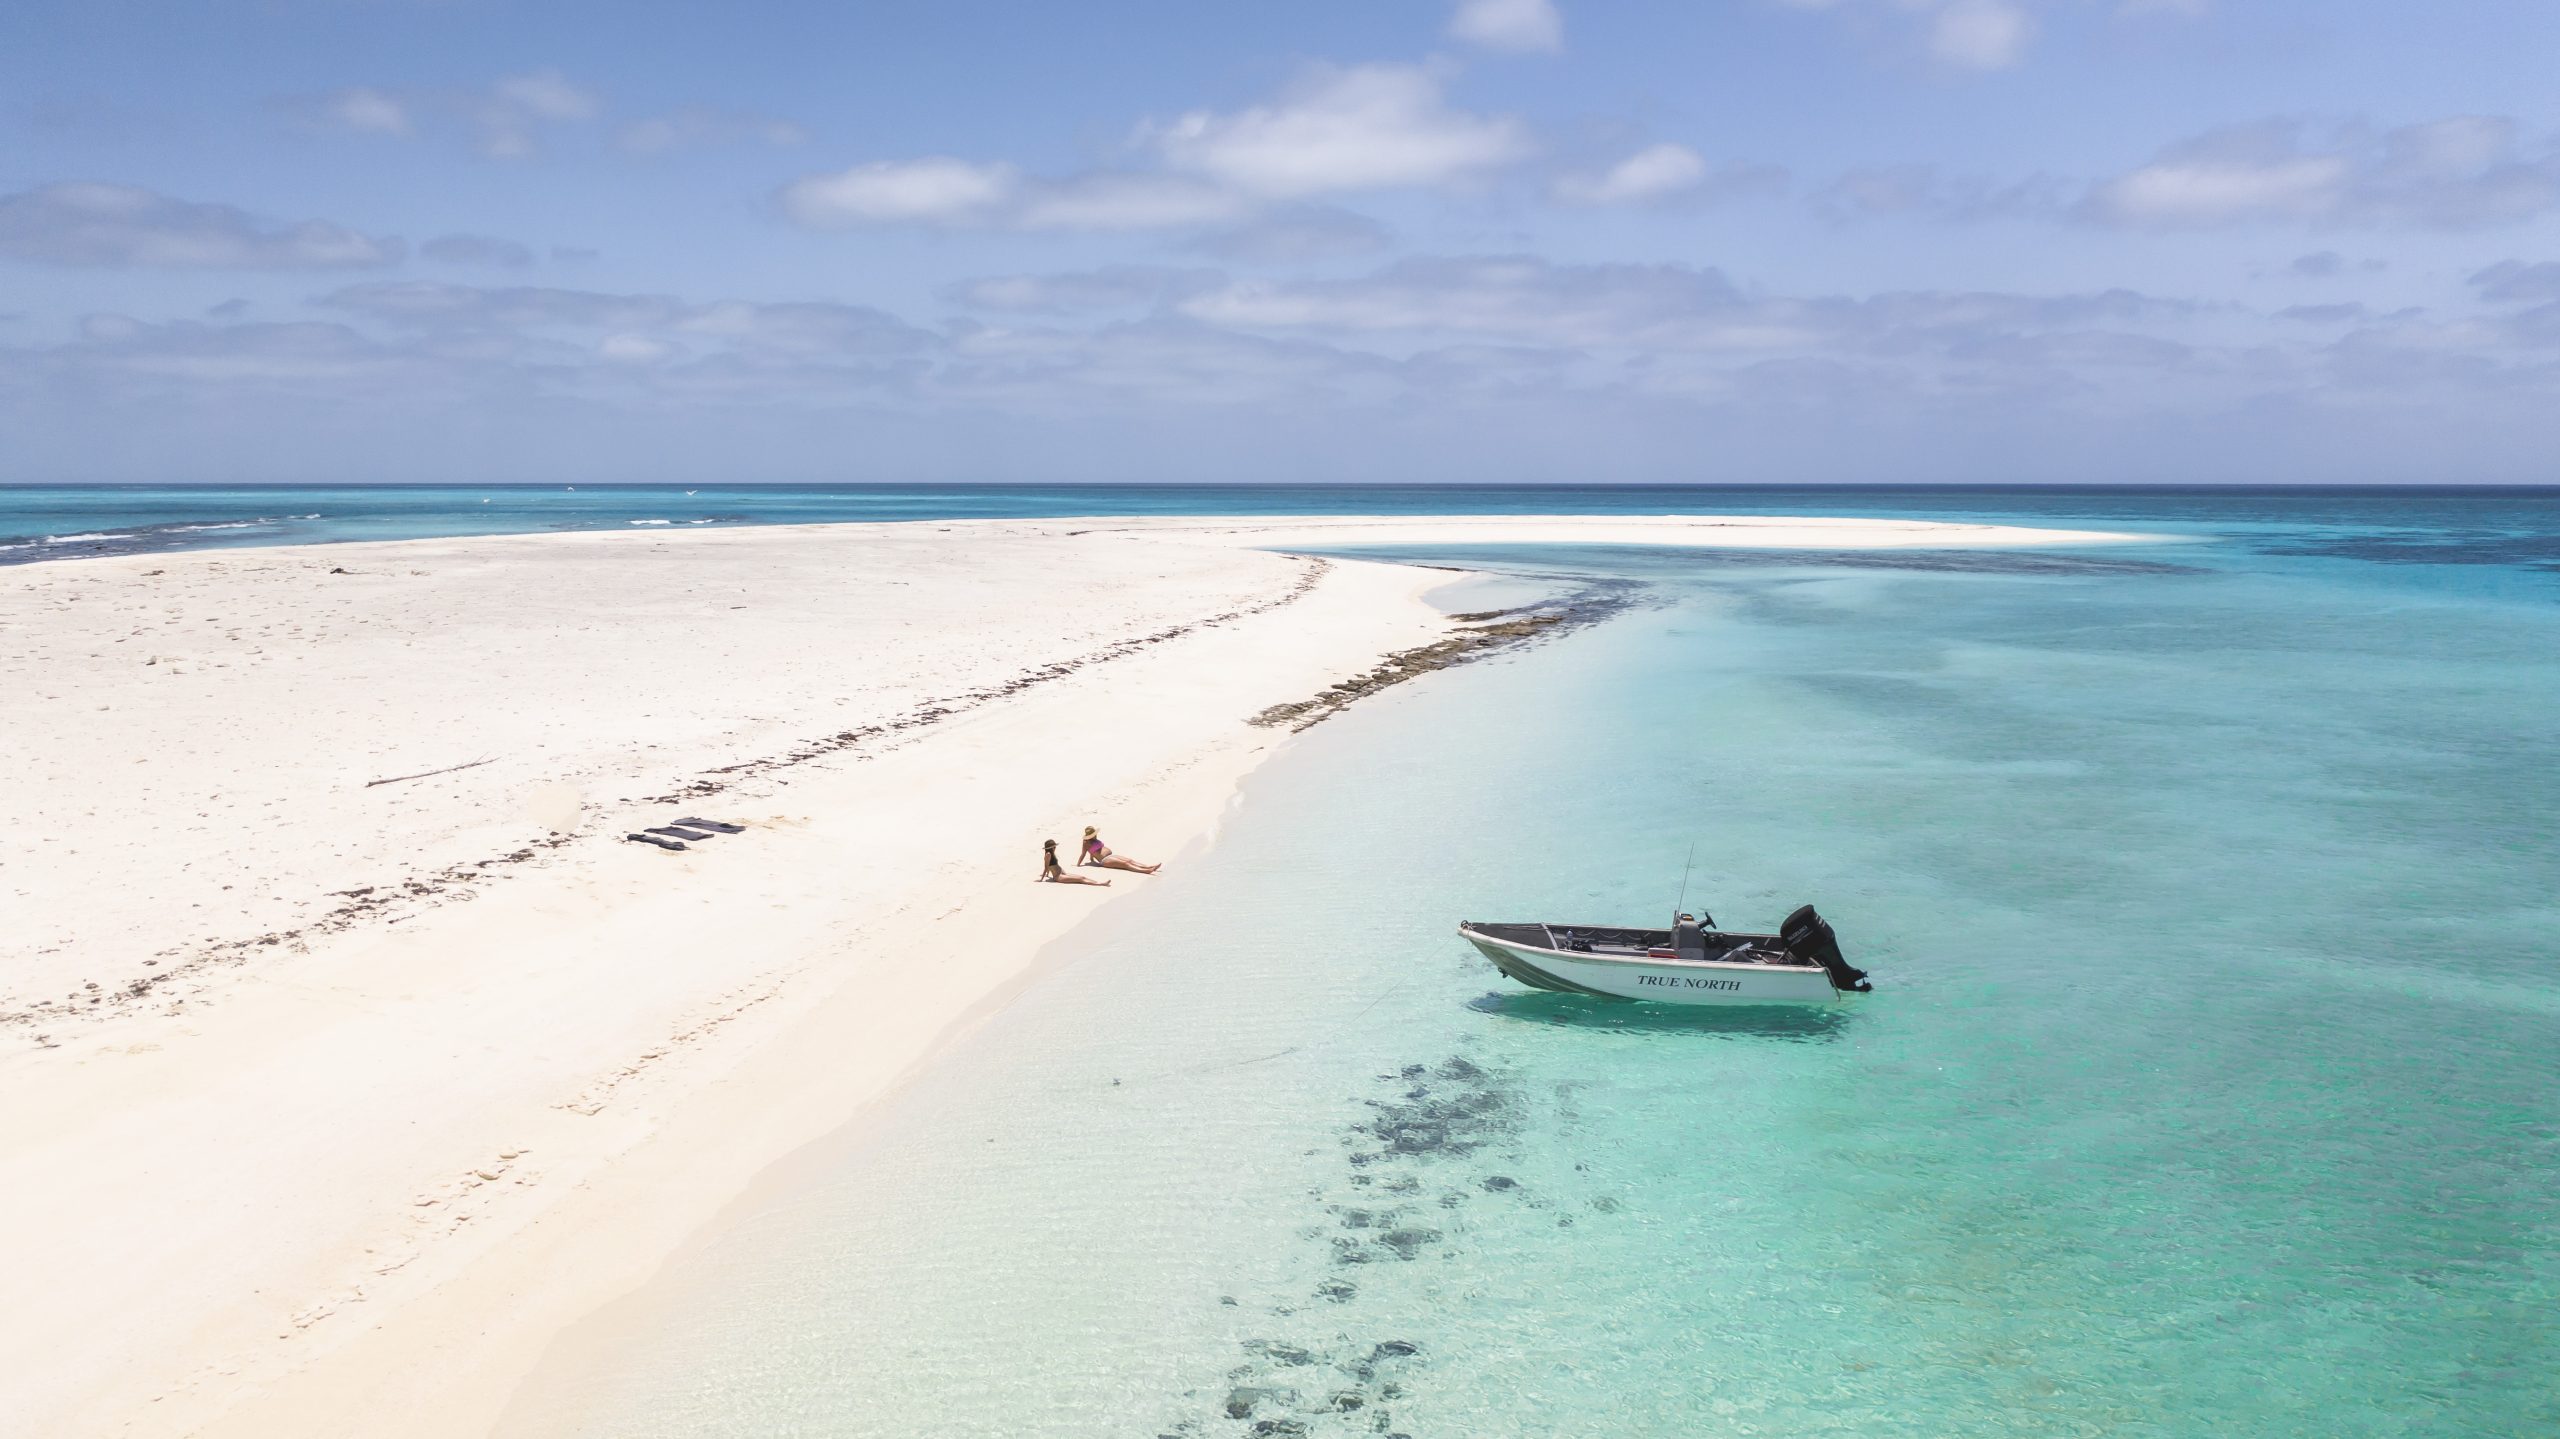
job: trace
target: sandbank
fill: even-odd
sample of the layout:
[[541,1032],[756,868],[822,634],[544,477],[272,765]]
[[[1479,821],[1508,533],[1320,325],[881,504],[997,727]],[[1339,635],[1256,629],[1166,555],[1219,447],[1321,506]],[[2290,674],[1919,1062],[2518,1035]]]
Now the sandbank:
[[1797,550],[1981,549],[2129,544],[2169,538],[2136,533],[2042,528],[1992,524],[1868,518],[1601,514],[1597,515],[1156,517],[1093,523],[1148,537],[1269,549],[1531,544],[1633,545],[1650,547]]

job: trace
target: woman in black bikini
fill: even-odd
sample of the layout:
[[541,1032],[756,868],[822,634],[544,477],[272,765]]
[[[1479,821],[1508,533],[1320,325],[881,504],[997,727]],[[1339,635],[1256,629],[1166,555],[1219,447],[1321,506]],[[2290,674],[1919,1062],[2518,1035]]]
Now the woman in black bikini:
[[1056,840],[1045,840],[1043,844],[1043,866],[1039,881],[1055,883],[1097,885],[1107,886],[1111,884],[1110,880],[1068,874],[1064,871],[1056,857]]

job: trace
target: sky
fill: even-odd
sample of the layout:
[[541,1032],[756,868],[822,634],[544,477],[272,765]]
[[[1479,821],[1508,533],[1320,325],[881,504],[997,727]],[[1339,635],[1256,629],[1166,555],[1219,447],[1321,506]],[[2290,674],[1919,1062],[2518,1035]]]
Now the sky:
[[0,483],[1042,481],[2489,483],[2560,481],[2560,6],[2501,0],[1304,0],[674,4],[650,0],[20,0],[0,9]]

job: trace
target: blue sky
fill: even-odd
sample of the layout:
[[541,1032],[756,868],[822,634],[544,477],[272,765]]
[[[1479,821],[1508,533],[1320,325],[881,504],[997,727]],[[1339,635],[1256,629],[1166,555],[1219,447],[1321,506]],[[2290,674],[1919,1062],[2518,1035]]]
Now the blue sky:
[[2551,481],[2560,425],[2560,7],[2458,0],[2423,6],[2268,0],[1379,0],[1358,3],[672,4],[401,0],[21,3],[0,12],[0,481],[672,480]]

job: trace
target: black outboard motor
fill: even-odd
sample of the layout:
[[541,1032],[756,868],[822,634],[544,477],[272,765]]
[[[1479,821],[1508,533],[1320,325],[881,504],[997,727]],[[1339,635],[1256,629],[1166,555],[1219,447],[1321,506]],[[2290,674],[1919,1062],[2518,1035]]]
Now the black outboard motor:
[[1822,919],[1811,905],[1805,905],[1790,914],[1780,927],[1779,937],[1786,950],[1798,960],[1821,965],[1837,990],[1861,993],[1872,991],[1865,972],[1848,964],[1839,948],[1833,928]]

